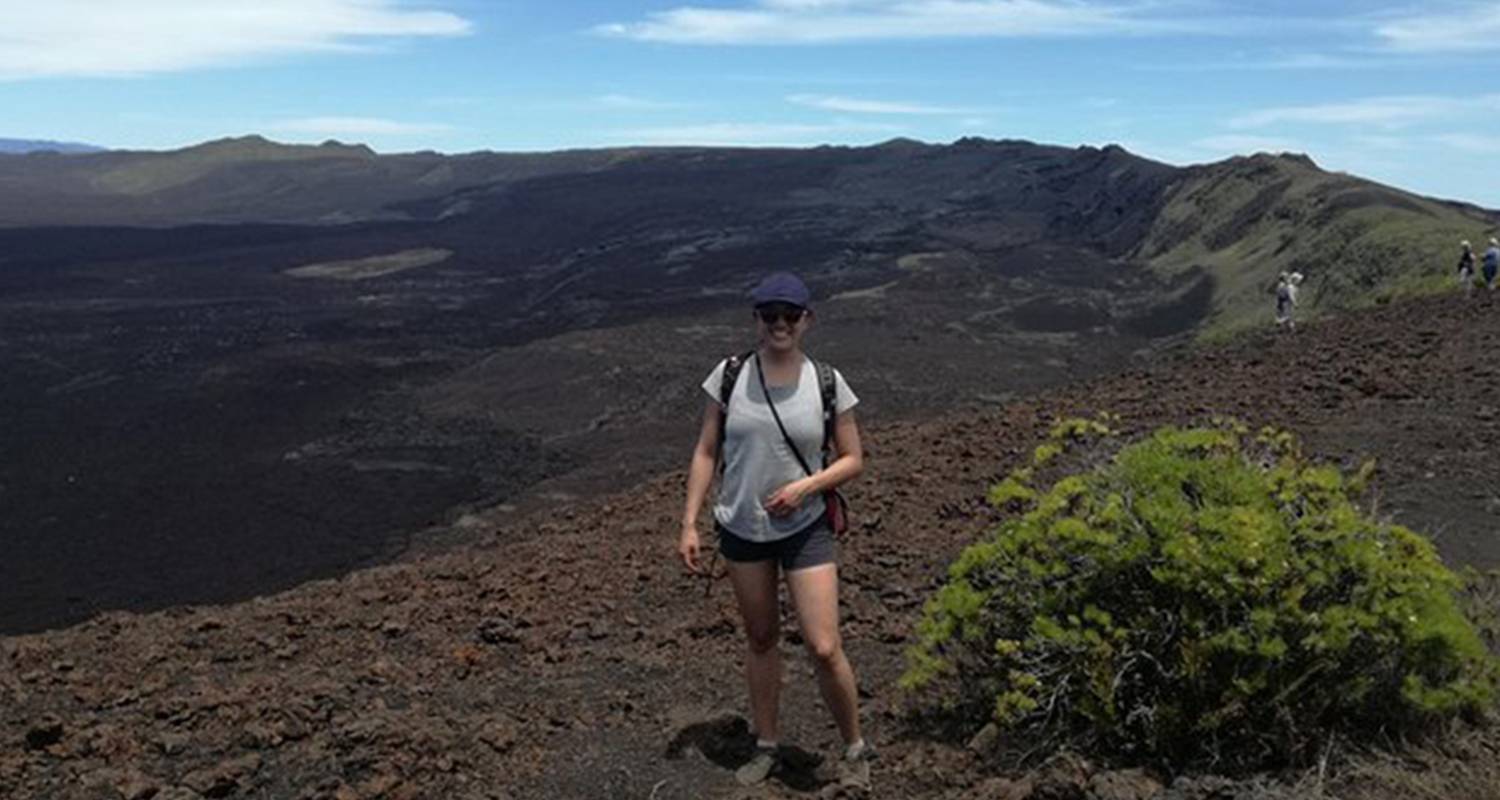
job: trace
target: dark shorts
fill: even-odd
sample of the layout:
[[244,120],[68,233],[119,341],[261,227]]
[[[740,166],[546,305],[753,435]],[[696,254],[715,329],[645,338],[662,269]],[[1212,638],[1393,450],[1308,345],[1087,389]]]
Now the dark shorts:
[[735,535],[719,525],[715,525],[719,538],[719,550],[727,561],[738,562],[756,562],[776,560],[784,571],[793,571],[835,562],[837,553],[836,539],[825,518],[820,517],[817,521],[793,535],[770,542],[754,542]]

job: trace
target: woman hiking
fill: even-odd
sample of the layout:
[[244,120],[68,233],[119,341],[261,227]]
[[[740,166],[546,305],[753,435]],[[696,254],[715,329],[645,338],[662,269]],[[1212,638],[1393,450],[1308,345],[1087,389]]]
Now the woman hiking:
[[1475,265],[1475,258],[1470,241],[1465,240],[1461,242],[1462,251],[1458,265],[1458,275],[1460,282],[1464,287],[1466,296],[1471,295],[1474,289]]
[[1285,327],[1290,330],[1295,330],[1295,324],[1294,313],[1298,297],[1298,289],[1303,279],[1301,272],[1281,272],[1276,289],[1276,305],[1275,314],[1278,327]]
[[[746,786],[764,781],[778,766],[779,694],[782,677],[778,576],[785,580],[806,645],[814,661],[820,692],[843,738],[846,750],[839,762],[840,786],[868,791],[873,750],[861,738],[856,678],[843,650],[839,628],[837,547],[823,494],[858,476],[864,468],[861,445],[853,408],[859,401],[838,372],[804,356],[802,342],[813,321],[809,290],[798,277],[785,272],[768,276],[751,293],[759,346],[751,353],[719,362],[701,386],[709,396],[690,467],[677,553],[689,571],[701,574],[699,512],[707,496],[721,446],[723,471],[712,517],[746,633],[745,673],[756,746],[755,756],[735,773]],[[837,458],[819,457],[828,436],[823,404],[831,382],[832,446]]]

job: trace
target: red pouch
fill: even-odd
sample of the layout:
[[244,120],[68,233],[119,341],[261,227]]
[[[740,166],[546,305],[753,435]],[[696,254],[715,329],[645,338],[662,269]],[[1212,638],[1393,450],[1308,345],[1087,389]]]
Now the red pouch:
[[829,526],[835,536],[843,536],[847,531],[849,526],[848,517],[848,503],[838,490],[826,490],[824,494],[826,509],[826,519]]

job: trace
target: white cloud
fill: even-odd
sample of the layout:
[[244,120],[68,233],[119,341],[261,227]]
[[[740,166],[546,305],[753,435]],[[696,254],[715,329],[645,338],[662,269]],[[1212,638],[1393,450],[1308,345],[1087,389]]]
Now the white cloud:
[[1359,147],[1366,150],[1389,151],[1407,150],[1414,146],[1413,140],[1404,137],[1374,134],[1359,134],[1351,137],[1351,141]]
[[1237,116],[1228,122],[1229,127],[1237,129],[1257,128],[1283,124],[1357,124],[1396,128],[1417,124],[1438,118],[1500,109],[1500,93],[1469,98],[1438,96],[1403,96],[1370,98],[1346,102],[1265,109]]
[[901,133],[904,129],[900,126],[851,122],[838,122],[821,124],[777,123],[735,123],[726,122],[636,129],[616,132],[613,137],[618,141],[635,144],[676,145],[767,146],[804,147],[843,141],[858,135],[892,135]]
[[625,110],[668,110],[682,108],[681,104],[672,102],[662,101],[630,95],[614,93],[602,95],[594,98],[594,104],[605,108]]
[[1146,15],[1153,4],[1108,3],[1097,0],[759,0],[751,5],[734,8],[687,6],[650,14],[642,21],[598,25],[593,31],[606,36],[682,44],[807,44],[846,41],[994,37],[1056,37],[1159,32],[1196,29],[1193,24]]
[[873,100],[835,96],[804,94],[796,94],[787,97],[788,102],[807,107],[841,112],[897,115],[958,115],[975,113],[973,109],[937,106],[906,102]]
[[450,132],[454,130],[452,126],[440,123],[411,123],[379,118],[357,117],[323,116],[285,120],[268,125],[267,130],[276,132],[326,136],[403,136],[426,135]]
[[0,81],[52,77],[122,77],[232,65],[298,53],[359,51],[396,37],[462,36],[472,30],[469,22],[453,14],[439,11],[408,9],[398,0],[134,0],[125,3],[92,0],[0,1]]
[[1247,65],[1251,68],[1271,70],[1320,70],[1343,69],[1361,69],[1377,67],[1388,63],[1375,60],[1332,55],[1321,53],[1304,53],[1300,54],[1282,56]]
[[762,5],[772,8],[791,10],[814,10],[856,7],[862,5],[872,5],[879,4],[871,0],[763,0]]
[[1284,152],[1299,152],[1304,149],[1295,141],[1288,138],[1230,134],[1206,137],[1193,141],[1190,146],[1198,150],[1217,155],[1238,155],[1259,152],[1277,153]]
[[1200,163],[1211,158],[1202,151],[1180,143],[1166,143],[1130,138],[1121,138],[1116,142],[1128,151],[1142,157],[1170,164],[1181,165]]
[[1465,133],[1450,133],[1433,137],[1434,141],[1451,148],[1469,153],[1484,155],[1500,155],[1500,136]]
[[424,102],[428,105],[436,107],[469,107],[478,106],[484,103],[484,99],[476,96],[448,95],[427,98]]
[[1214,61],[1161,64],[1143,64],[1135,66],[1137,70],[1151,72],[1249,72],[1361,70],[1388,68],[1401,66],[1407,63],[1405,59],[1389,57],[1381,59],[1373,58],[1340,56],[1318,53],[1227,58]]
[[1452,53],[1458,51],[1500,51],[1500,2],[1479,2],[1449,12],[1423,14],[1392,19],[1377,26],[1375,34],[1390,50],[1412,53]]

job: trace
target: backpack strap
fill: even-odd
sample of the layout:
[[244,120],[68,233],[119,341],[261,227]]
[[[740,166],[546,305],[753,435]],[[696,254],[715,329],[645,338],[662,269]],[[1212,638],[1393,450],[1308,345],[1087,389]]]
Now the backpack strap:
[[754,353],[753,349],[744,353],[729,356],[725,361],[725,366],[721,378],[719,393],[719,399],[723,410],[726,412],[739,374],[744,365]]
[[[755,352],[751,350],[740,354],[729,356],[725,361],[719,392],[720,410],[720,428],[718,446],[718,453],[722,457],[722,451],[729,404],[739,375],[744,365]],[[721,457],[719,466],[721,473],[724,466]]]
[[824,427],[824,434],[822,446],[822,452],[825,468],[828,463],[834,438],[835,422],[837,406],[836,397],[837,388],[834,369],[826,362],[814,361],[819,385]]

